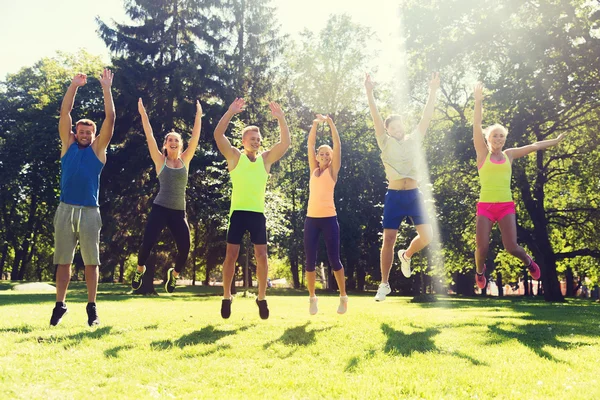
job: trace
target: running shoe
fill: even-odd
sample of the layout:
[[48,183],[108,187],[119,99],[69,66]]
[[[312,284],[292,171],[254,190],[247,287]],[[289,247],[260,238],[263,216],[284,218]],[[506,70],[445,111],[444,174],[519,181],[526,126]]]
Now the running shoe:
[[486,267],[484,264],[484,268],[482,273],[480,274],[476,272],[476,282],[478,287],[483,290],[486,286],[487,284],[487,280],[485,276]]
[[348,305],[348,297],[347,295],[345,296],[340,296],[340,302],[337,311],[338,314],[342,314],[346,313]]
[[375,297],[375,301],[380,302],[385,300],[387,295],[391,293],[391,289],[388,283],[381,283],[378,288],[377,293]]
[[136,271],[132,281],[131,286],[133,290],[137,290],[141,287],[142,283],[142,278],[146,271],[146,267],[144,265],[143,267],[143,271],[139,272],[136,268]]
[[315,295],[315,297],[309,297],[309,303],[310,301],[309,310],[310,315],[314,315],[318,313],[318,307],[317,302],[318,304],[318,299]]
[[541,275],[541,272],[539,266],[535,262],[529,255],[528,257],[530,261],[529,267],[528,265],[527,268],[533,280],[539,280]]
[[167,281],[165,284],[165,289],[167,293],[173,293],[175,289],[176,285],[176,278],[174,275],[174,268],[170,268],[168,271],[167,276]]
[[53,310],[51,318],[50,323],[51,326],[55,326],[59,324],[62,318],[68,311],[65,303],[59,302],[57,302],[54,309]]

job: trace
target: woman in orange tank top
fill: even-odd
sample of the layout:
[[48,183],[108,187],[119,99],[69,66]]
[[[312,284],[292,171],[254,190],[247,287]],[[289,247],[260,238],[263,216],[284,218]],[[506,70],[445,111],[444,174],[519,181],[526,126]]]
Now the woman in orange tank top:
[[[309,197],[307,215],[305,222],[304,237],[306,260],[306,274],[310,300],[309,312],[312,316],[318,312],[317,299],[315,293],[316,271],[315,272],[317,253],[320,233],[322,232],[325,240],[329,262],[334,271],[334,275],[340,291],[340,301],[337,312],[343,315],[347,310],[348,296],[346,295],[344,269],[340,260],[340,238],[339,229],[334,202],[334,190],[341,164],[341,141],[333,120],[328,116],[317,114],[308,136],[308,155],[310,170]],[[322,145],[315,151],[317,125],[326,121],[332,133],[333,149],[328,145]]]

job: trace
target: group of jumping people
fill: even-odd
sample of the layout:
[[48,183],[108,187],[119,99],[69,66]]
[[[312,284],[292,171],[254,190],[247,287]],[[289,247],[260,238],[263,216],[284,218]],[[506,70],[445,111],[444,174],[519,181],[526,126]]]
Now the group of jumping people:
[[[98,278],[100,229],[102,225],[98,202],[100,175],[106,160],[106,150],[114,131],[115,111],[111,91],[113,73],[105,68],[100,78],[104,96],[105,119],[97,137],[95,123],[87,118],[77,121],[73,133],[71,114],[77,90],[88,82],[86,74],[78,74],[73,78],[61,105],[59,131],[62,144],[60,203],[54,218],[56,281],[56,302],[49,324],[56,326],[67,311],[65,302],[76,245],[80,244],[88,293],[87,313],[89,326],[99,325],[96,302]],[[268,320],[269,312],[266,297],[268,275],[267,234],[265,213],[265,191],[271,167],[285,154],[292,141],[282,107],[273,101],[269,105],[271,114],[279,123],[280,139],[271,149],[260,152],[262,138],[259,127],[250,124],[241,131],[242,149],[232,146],[225,134],[232,118],[245,110],[245,99],[236,98],[218,123],[214,135],[217,147],[226,160],[232,186],[225,259],[223,263],[223,296],[220,315],[225,319],[231,316],[232,302],[231,286],[243,235],[248,231],[254,248],[258,286],[257,304],[260,318]],[[415,227],[417,234],[407,248],[397,251],[402,273],[407,279],[411,274],[411,258],[431,242],[433,234],[418,185],[422,170],[422,141],[434,114],[436,94],[440,84],[439,74],[434,73],[429,83],[429,95],[420,123],[407,135],[400,115],[392,114],[384,120],[379,113],[374,98],[374,83],[368,73],[364,82],[376,138],[388,183],[383,212],[383,242],[380,259],[381,281],[375,296],[375,301],[384,301],[391,291],[389,276],[394,258],[394,249],[400,224],[405,220]],[[540,279],[540,268],[517,242],[515,208],[510,188],[512,160],[558,144],[565,136],[503,151],[508,130],[498,123],[482,129],[483,85],[477,84],[474,91],[475,105],[473,136],[481,188],[476,214],[476,282],[479,288],[486,288],[485,263],[492,226],[497,222],[500,228],[505,249],[523,262],[534,279]],[[145,279],[154,279],[146,274],[146,262],[161,232],[168,226],[175,240],[177,251],[174,268],[168,268],[165,290],[172,293],[188,257],[190,246],[190,233],[186,213],[185,197],[190,163],[199,142],[203,109],[197,100],[193,132],[185,150],[181,134],[174,132],[166,133],[161,150],[157,143],[143,102],[140,97],[138,107],[151,158],[154,164],[160,187],[147,220],[142,244],[138,253],[137,267],[131,285],[134,290],[139,289]],[[307,150],[310,175],[308,205],[304,228],[305,266],[311,316],[318,313],[318,299],[315,292],[317,251],[321,232],[340,293],[338,313],[343,315],[348,309],[344,270],[340,257],[340,235],[334,199],[334,191],[341,165],[341,139],[331,116],[317,114],[309,131]],[[317,128],[325,123],[331,132],[332,146],[323,145],[315,150]]]

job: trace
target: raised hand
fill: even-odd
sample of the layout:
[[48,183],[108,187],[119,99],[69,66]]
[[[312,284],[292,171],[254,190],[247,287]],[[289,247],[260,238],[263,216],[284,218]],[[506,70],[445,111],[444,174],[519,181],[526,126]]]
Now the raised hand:
[[316,118],[312,121],[315,123],[319,124],[324,122],[328,119],[326,117],[321,114],[316,114]]
[[243,111],[244,111],[245,106],[245,102],[243,98],[236,98],[231,104],[228,109],[228,111],[232,112],[233,114],[237,114],[242,112]]
[[566,133],[560,133],[562,134],[558,134],[560,135],[555,139],[557,144],[561,142],[566,137]]
[[108,68],[105,68],[102,73],[99,79],[100,82],[103,87],[108,87],[109,89],[112,85],[112,83],[114,75]]
[[434,74],[433,72],[431,79],[429,83],[429,87],[430,91],[435,91],[439,88],[440,84],[440,77],[439,72],[435,72]]
[[87,82],[87,76],[88,75],[79,73],[80,74],[76,74],[74,78],[72,79],[72,83],[79,87],[80,87],[84,86]]
[[140,97],[138,101],[138,109],[139,113],[143,116],[146,115],[146,110],[143,104],[142,98]]
[[483,99],[483,84],[480,82],[478,82],[475,86],[474,91],[474,95],[475,101],[481,102]]
[[[200,118],[203,114],[202,106],[201,105],[199,101],[197,99],[196,106],[196,116],[200,116]],[[140,100],[141,102],[141,99]]]
[[271,111],[271,113],[274,118],[279,120],[284,118],[284,113],[279,104],[275,102],[269,102],[269,107]]
[[367,91],[368,92],[372,92],[375,86],[375,84],[371,79],[371,77],[369,73],[365,73],[365,80],[364,84]]

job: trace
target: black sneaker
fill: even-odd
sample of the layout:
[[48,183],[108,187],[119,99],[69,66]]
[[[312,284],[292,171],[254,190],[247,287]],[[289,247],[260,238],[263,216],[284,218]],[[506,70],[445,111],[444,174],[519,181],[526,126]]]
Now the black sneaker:
[[97,314],[96,305],[95,303],[88,303],[86,307],[86,311],[88,316],[88,324],[90,327],[93,326],[100,325],[100,322]]
[[259,309],[259,314],[262,320],[263,319],[268,319],[269,317],[269,311],[266,299],[264,300],[258,300],[258,297],[256,300],[256,304],[258,305]]
[[227,319],[229,318],[231,314],[231,310],[232,298],[228,299],[224,299],[222,300],[221,311],[221,315],[223,319]]
[[133,290],[137,290],[141,287],[142,283],[142,278],[146,271],[146,267],[144,266],[143,265],[143,270],[142,272],[136,271],[132,281],[131,286]]
[[59,302],[57,302],[54,309],[53,310],[51,318],[50,323],[51,326],[55,326],[59,324],[62,318],[68,311],[65,303]]
[[165,289],[167,293],[171,293],[175,290],[176,284],[176,278],[173,273],[174,273],[174,268],[170,268],[167,273],[167,280],[165,284]]

